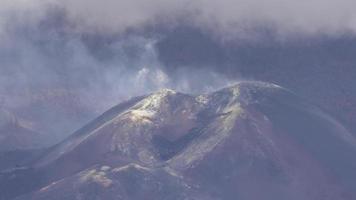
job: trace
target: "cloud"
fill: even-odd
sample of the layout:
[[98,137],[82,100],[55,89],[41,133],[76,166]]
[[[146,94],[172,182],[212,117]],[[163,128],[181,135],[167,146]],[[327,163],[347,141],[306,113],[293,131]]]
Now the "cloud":
[[[160,39],[159,33],[154,35],[124,34],[133,29],[141,29],[158,24],[173,26],[180,23],[186,23],[199,28],[208,34],[217,35],[221,38],[248,37],[256,37],[251,32],[257,27],[270,27],[282,35],[307,34],[339,34],[356,31],[356,14],[353,9],[356,5],[354,0],[297,0],[198,0],[194,1],[182,0],[157,0],[151,1],[137,0],[5,0],[0,2],[0,55],[1,59],[0,92],[17,90],[8,89],[51,87],[64,87],[79,88],[92,94],[103,93],[98,96],[108,96],[115,100],[124,96],[132,96],[163,87],[177,88],[184,91],[195,91],[218,87],[229,81],[222,75],[217,73],[208,66],[203,69],[187,67],[175,70],[162,64],[156,49],[156,42]],[[129,85],[129,91],[125,85]],[[104,90],[109,91],[104,94]]]
[[0,92],[22,90],[19,88],[62,87],[79,88],[84,91],[90,91],[90,97],[97,93],[110,99],[116,100],[125,96],[132,96],[164,87],[170,87],[189,92],[218,87],[229,81],[215,70],[210,70],[209,66],[203,69],[186,67],[175,70],[171,67],[163,66],[170,63],[162,63],[156,49],[156,42],[160,40],[159,33],[154,35],[136,34],[125,35],[129,30],[143,28],[162,23],[166,26],[174,26],[180,23],[186,23],[200,28],[208,34],[217,35],[221,38],[248,37],[254,37],[251,31],[260,26],[273,27],[278,33],[290,35],[302,33],[307,34],[321,33],[326,34],[339,34],[351,31],[356,31],[356,13],[352,10],[356,5],[355,1],[349,0],[334,1],[330,0],[223,0],[219,1],[211,0],[198,0],[194,1],[182,0],[157,0],[151,1],[139,0],[5,0],[0,2],[0,55],[1,59]]
[[211,0],[199,0],[195,7],[201,12],[198,16],[198,20],[208,26],[215,23],[224,31],[239,31],[257,25],[271,26],[281,33],[304,33],[308,34],[321,33],[330,33],[332,34],[345,31],[356,31],[356,15],[352,8],[356,6],[356,2],[351,0],[301,0],[297,1],[293,0],[240,0],[236,1],[232,0],[215,1]]
[[130,29],[137,28],[158,23],[164,23],[173,24],[180,20],[184,20],[210,30],[231,36],[241,34],[246,30],[253,29],[257,26],[269,26],[275,28],[278,33],[287,34],[293,34],[297,33],[310,34],[322,33],[327,34],[337,34],[356,31],[356,14],[353,8],[356,7],[356,2],[352,0],[301,0],[297,1],[293,0],[223,0],[219,1],[211,0],[198,0],[194,1],[182,0],[174,0],[170,1],[160,0],[149,1],[143,0],[105,0],[101,1],[93,0],[47,0],[43,1],[37,0],[6,0],[0,2],[1,19],[0,24],[5,25],[6,17],[16,15],[18,20],[23,21],[34,20],[40,18],[48,7],[57,7],[63,9],[71,23],[75,24],[76,29],[80,31],[122,32]]
[[301,0],[297,1],[293,0],[224,0],[220,1],[210,0],[202,0],[192,1],[182,0],[166,1],[162,0],[148,1],[141,0],[125,1],[108,0],[104,1],[84,0],[66,0],[62,3],[72,19],[77,19],[82,22],[84,26],[119,31],[127,28],[140,26],[144,24],[151,23],[161,19],[167,19],[174,20],[174,17],[181,17],[186,13],[190,13],[191,18],[195,23],[204,25],[213,29],[217,26],[228,32],[235,32],[255,24],[270,24],[276,27],[278,31],[285,32],[298,32],[313,33],[320,32],[335,33],[341,31],[356,31],[356,15],[353,9],[356,5],[356,2],[352,0]]

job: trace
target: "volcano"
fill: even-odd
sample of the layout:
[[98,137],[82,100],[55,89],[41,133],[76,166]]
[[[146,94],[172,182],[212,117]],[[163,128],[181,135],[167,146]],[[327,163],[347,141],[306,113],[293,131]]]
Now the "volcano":
[[171,200],[218,200],[274,200],[278,199],[301,200],[349,200],[356,199],[356,138],[334,119],[318,108],[284,88],[274,84],[254,81],[244,81],[208,94],[196,95],[185,94],[168,89],[164,89],[152,94],[133,98],[114,107],[74,133],[64,141],[50,148],[25,168],[0,173],[0,181],[1,199],[34,200],[62,200],[99,199],[112,200],[116,199],[131,200],[142,199]]

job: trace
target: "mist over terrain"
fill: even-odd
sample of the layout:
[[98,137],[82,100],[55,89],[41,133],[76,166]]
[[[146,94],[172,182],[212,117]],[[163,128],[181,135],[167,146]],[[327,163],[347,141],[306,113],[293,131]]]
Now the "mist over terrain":
[[280,199],[303,200],[355,200],[356,194],[356,17],[354,0],[170,0],[0,0],[0,200],[79,200],[83,199],[128,200],[154,199],[159,200],[276,200]]
[[184,92],[192,93],[209,92],[240,80],[263,80],[279,84],[299,94],[332,114],[354,132],[356,115],[355,105],[356,93],[354,77],[356,77],[355,63],[356,41],[355,35],[356,17],[352,9],[355,3],[351,0],[333,1],[283,1],[279,0],[261,1],[199,1],[158,1],[149,2],[137,0],[133,1],[62,1],[17,0],[0,2],[0,86],[1,108],[13,113],[31,129],[53,135],[62,138],[122,100],[168,87]]

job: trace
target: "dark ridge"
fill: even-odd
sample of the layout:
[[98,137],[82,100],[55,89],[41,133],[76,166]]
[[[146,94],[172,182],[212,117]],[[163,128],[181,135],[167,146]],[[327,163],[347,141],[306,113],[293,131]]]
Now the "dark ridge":
[[[116,116],[127,109],[127,108],[132,106],[143,99],[146,96],[138,96],[140,97],[136,97],[124,102],[117,105],[105,112],[97,118],[96,118],[89,123],[73,133],[68,138],[61,142],[49,148],[47,152],[50,152],[55,149],[62,144],[73,139],[74,138],[79,137],[88,133],[89,133],[99,127],[104,123],[107,121],[111,120]],[[45,153],[39,157],[40,158],[35,161],[37,161],[43,158],[48,154]]]
[[166,161],[170,159],[181,152],[182,151],[197,138],[204,134],[204,131],[209,123],[215,119],[222,116],[228,115],[230,113],[209,113],[209,108],[198,113],[199,118],[198,116],[199,121],[197,126],[189,130],[188,133],[174,141],[171,141],[164,137],[164,133],[162,137],[162,135],[154,135],[152,139],[152,143],[156,149],[159,156],[162,160]]
[[202,128],[193,128],[187,134],[180,138],[174,141],[169,140],[163,136],[159,135],[154,135],[152,139],[152,142],[154,146],[157,150],[160,158],[161,159],[165,161],[168,160],[176,155],[180,152],[187,146],[196,138],[200,136],[203,133]]
[[94,130],[107,121],[109,121],[111,120],[119,114],[124,111],[129,107],[133,106],[134,105],[138,102],[142,100],[145,96],[138,96],[140,97],[136,97],[124,102],[117,105],[105,112],[97,118],[92,121],[88,124],[76,131],[71,135],[74,136],[79,136],[85,134]]
[[324,113],[316,107],[306,104],[297,103],[295,100],[291,100],[295,97],[291,95],[285,94],[275,94],[274,96],[270,96],[261,104],[256,106],[259,110],[270,118],[277,131],[280,130],[280,134],[285,133],[289,134],[300,144],[315,157],[329,170],[338,176],[341,182],[351,187],[352,191],[356,189],[356,162],[355,160],[356,148],[347,144],[339,135],[340,133],[332,127],[329,121],[321,118],[315,113]]

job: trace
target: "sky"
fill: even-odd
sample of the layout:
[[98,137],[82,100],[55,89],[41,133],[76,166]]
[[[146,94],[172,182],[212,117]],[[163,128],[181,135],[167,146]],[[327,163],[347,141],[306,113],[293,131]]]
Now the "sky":
[[[3,107],[20,113],[24,109],[31,113],[22,117],[41,119],[42,123],[51,124],[58,121],[58,116],[69,131],[121,101],[137,95],[145,94],[166,87],[189,93],[208,92],[240,80],[253,79],[275,82],[296,91],[327,109],[337,101],[353,101],[356,95],[350,91],[355,73],[353,69],[354,63],[356,24],[356,1],[350,0],[200,0],[193,1],[183,0],[101,0],[1,0],[0,5],[0,96]],[[75,105],[79,112],[85,111],[88,115],[69,118],[74,123],[64,122],[68,117],[69,104]],[[355,114],[330,110],[346,120]],[[30,110],[36,104],[41,104],[41,109]],[[333,97],[325,103],[325,97]],[[333,80],[332,84],[327,80]],[[55,109],[56,115],[52,114]]]

